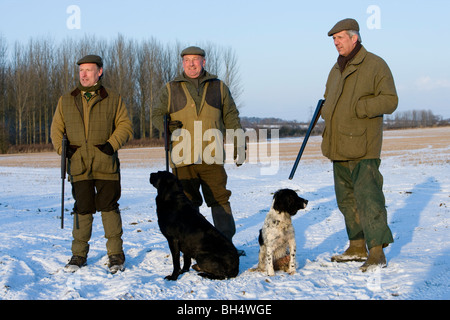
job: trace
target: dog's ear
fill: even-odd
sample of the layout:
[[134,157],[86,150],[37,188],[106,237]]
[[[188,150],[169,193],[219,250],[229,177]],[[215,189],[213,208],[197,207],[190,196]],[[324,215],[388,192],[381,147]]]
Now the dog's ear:
[[285,194],[285,190],[284,189],[280,189],[274,193],[273,200],[273,207],[276,211],[281,212],[286,212]]
[[150,176],[149,180],[150,184],[154,186],[157,190],[159,183],[160,179],[159,178],[158,173],[151,173]]

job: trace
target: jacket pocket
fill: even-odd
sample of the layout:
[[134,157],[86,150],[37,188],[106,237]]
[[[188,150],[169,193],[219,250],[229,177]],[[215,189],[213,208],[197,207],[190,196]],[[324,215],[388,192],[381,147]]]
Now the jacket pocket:
[[323,132],[322,135],[322,140],[321,147],[322,153],[325,157],[329,158],[330,156],[330,141],[327,127],[325,127]]
[[365,156],[367,152],[367,141],[366,128],[350,127],[340,125],[338,129],[337,152],[340,155],[348,159],[357,159]]
[[81,154],[81,150],[78,149],[72,156],[69,160],[68,162],[68,166],[67,171],[69,175],[74,176],[80,175],[86,172],[86,166],[82,158]]
[[93,173],[113,174],[118,173],[119,166],[117,153],[115,153],[111,156],[108,155],[101,151],[96,147],[94,147],[94,157],[92,165],[92,169]]

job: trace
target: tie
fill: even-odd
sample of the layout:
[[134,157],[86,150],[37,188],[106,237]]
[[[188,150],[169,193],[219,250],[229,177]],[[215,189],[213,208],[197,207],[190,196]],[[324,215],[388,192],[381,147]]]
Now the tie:
[[87,101],[89,101],[91,99],[92,95],[92,93],[90,92],[86,92],[84,95]]

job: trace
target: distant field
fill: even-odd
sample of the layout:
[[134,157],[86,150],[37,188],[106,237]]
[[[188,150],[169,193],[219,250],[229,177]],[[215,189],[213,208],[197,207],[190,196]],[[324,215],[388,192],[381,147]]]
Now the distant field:
[[[450,163],[450,127],[441,127],[439,128],[430,128],[384,131],[384,137],[382,158],[395,157],[399,159],[399,162],[405,162],[414,164],[435,163]],[[29,167],[60,167],[60,158],[55,152],[44,152],[42,153],[12,154],[4,155],[0,155],[0,166]],[[135,167],[144,167],[154,162],[159,162],[164,163],[164,149],[159,147],[152,148],[133,148],[119,150],[122,167],[132,166]],[[302,138],[280,139],[279,150],[280,161],[294,161],[300,148],[302,142]],[[301,161],[329,161],[321,155],[320,145],[322,138],[319,136],[313,136],[309,140]],[[268,145],[268,154],[270,155],[271,144]]]

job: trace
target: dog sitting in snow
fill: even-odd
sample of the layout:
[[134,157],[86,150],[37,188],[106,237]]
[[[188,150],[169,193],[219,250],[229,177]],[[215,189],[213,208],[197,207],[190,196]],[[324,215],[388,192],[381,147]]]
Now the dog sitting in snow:
[[256,271],[267,272],[267,276],[273,276],[275,270],[281,270],[289,272],[291,274],[295,274],[296,245],[294,228],[291,221],[291,216],[295,215],[298,210],[306,208],[308,201],[298,196],[296,192],[290,189],[280,189],[274,195],[272,205],[265,219],[262,229],[260,230],[259,241],[260,247],[258,267],[250,271]]
[[[158,191],[156,199],[158,224],[162,233],[167,239],[172,256],[173,266],[173,273],[165,278],[171,280],[176,280],[180,274],[189,271],[192,257],[197,263],[195,270],[200,271],[201,276],[212,279],[224,279],[237,276],[239,269],[239,258],[237,250],[231,241],[212,225],[193,205],[184,192],[180,182],[172,173],[165,171],[150,174],[150,182]],[[180,270],[180,252],[183,252],[184,265]]]

